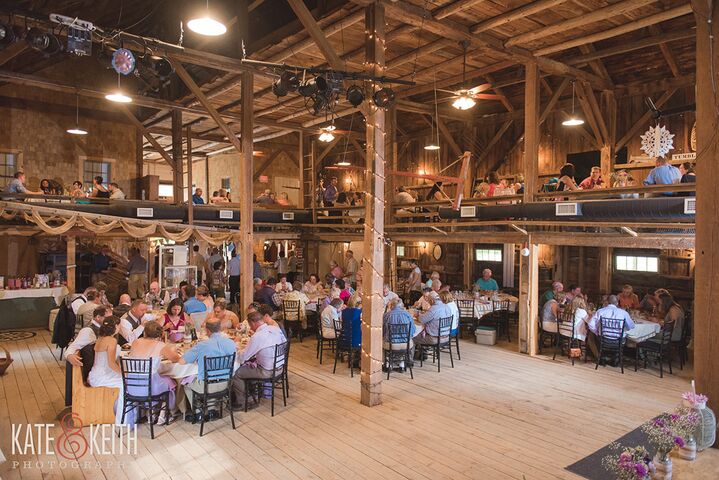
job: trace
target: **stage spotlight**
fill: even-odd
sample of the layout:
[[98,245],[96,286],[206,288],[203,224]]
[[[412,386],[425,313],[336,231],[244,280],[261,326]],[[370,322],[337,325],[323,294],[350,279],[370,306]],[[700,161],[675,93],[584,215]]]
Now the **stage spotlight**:
[[347,101],[354,107],[358,107],[364,100],[364,93],[362,88],[358,85],[352,85],[347,89],[346,96]]
[[322,95],[314,95],[312,98],[313,102],[312,107],[312,113],[316,116],[320,114],[324,110],[329,107],[330,100],[326,96]]
[[48,56],[50,56],[60,52],[62,48],[58,39],[52,34],[33,27],[27,32],[26,41],[30,47]]
[[0,49],[1,49],[10,44],[15,40],[15,34],[12,26],[0,21]]
[[129,50],[124,48],[120,48],[113,53],[112,58],[112,68],[118,73],[126,76],[132,73],[136,67],[136,59],[133,53]]
[[395,101],[395,94],[392,88],[384,87],[374,93],[373,97],[373,101],[376,106],[380,108],[386,109],[390,107]]
[[161,79],[165,79],[169,77],[174,71],[169,61],[163,58],[154,59],[153,69],[157,76],[161,78]]
[[323,76],[318,76],[306,81],[304,84],[303,84],[298,87],[298,93],[305,97],[311,97],[319,92],[323,92],[327,90],[328,86],[327,80]]
[[286,71],[281,74],[281,76],[272,84],[272,92],[278,97],[286,96],[290,92],[296,91],[299,86],[299,80],[296,74],[292,72]]

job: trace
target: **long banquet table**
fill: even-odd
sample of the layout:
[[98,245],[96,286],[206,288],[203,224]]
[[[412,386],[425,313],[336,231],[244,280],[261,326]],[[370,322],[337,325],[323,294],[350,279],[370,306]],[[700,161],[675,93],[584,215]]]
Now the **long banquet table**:
[[0,290],[0,309],[2,313],[0,323],[0,330],[19,328],[33,328],[37,327],[48,328],[48,316],[51,310],[60,305],[63,299],[69,292],[66,286],[48,288],[6,289]]

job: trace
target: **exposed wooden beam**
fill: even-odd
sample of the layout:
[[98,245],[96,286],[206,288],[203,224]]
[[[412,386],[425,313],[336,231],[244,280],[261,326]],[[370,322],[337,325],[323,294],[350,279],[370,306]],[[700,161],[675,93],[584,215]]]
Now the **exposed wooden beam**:
[[365,163],[366,166],[366,164],[367,158],[365,153],[365,149],[362,147],[357,139],[351,136],[348,136],[349,140],[357,150],[357,151],[359,155]]
[[242,153],[242,145],[236,134],[232,131],[221,116],[207,98],[202,90],[196,83],[181,63],[175,57],[168,57],[177,75],[200,102],[207,112],[230,142],[234,146],[238,153]]
[[4,49],[0,51],[0,66],[1,66],[9,62],[16,57],[24,52],[28,47],[27,43],[24,41],[17,41]]
[[478,23],[471,28],[471,33],[478,33],[482,32],[506,25],[516,20],[525,18],[529,16],[554,7],[566,2],[568,0],[538,0],[506,12]]
[[496,94],[500,96],[500,101],[509,112],[513,112],[515,109],[514,107],[504,93],[501,87],[497,86],[495,81],[492,75],[488,74],[485,77],[489,83],[493,84],[493,90]]
[[580,86],[583,89],[584,95],[587,101],[599,128],[603,144],[609,143],[609,135],[607,125],[594,93],[591,86],[585,84]]
[[589,82],[603,90],[613,88],[607,81],[595,75],[548,58],[537,58],[527,50],[516,47],[505,47],[502,41],[493,36],[483,33],[472,33],[469,28],[460,23],[448,19],[440,20],[432,18],[431,13],[423,8],[400,0],[392,1],[382,0],[387,12],[399,20],[425,29],[440,36],[458,41],[467,41],[476,48],[487,48],[516,62],[523,62],[533,60],[537,61],[541,69],[549,73],[564,76],[572,76]]
[[591,107],[585,93],[583,86],[581,83],[575,83],[575,87],[577,98],[584,113],[586,120],[590,127],[594,135],[594,142],[593,142],[597,149],[601,149],[604,143],[600,129],[598,120],[594,117],[594,112]]
[[273,152],[270,156],[263,160],[259,167],[253,174],[253,182],[257,181],[267,168],[273,163],[276,158],[285,151],[280,149]]
[[695,83],[695,74],[689,74],[676,78],[673,77],[651,82],[640,82],[618,86],[615,90],[615,94],[618,98],[622,97],[640,95],[645,96],[667,91],[673,89],[677,89],[689,87],[693,87]]
[[[597,59],[589,62],[590,68],[599,76],[608,80],[608,81],[613,83],[610,75],[604,64],[601,59]],[[584,54],[589,54],[597,51],[593,45],[594,44],[587,44],[585,45],[580,45],[579,47],[580,51]]]
[[580,55],[566,60],[566,64],[574,65],[583,64],[595,60],[625,53],[661,44],[695,37],[695,33],[694,28],[686,28],[653,36],[647,37],[631,42],[623,42],[615,46]]
[[339,142],[341,138],[341,137],[337,136],[336,138],[329,143],[321,153],[315,160],[315,164],[319,165],[322,160],[326,157]]
[[[617,143],[615,147],[615,151],[619,150],[631,140],[640,130],[646,126],[652,117],[652,112],[647,110],[640,118]],[[674,94],[678,90],[672,89],[663,94],[655,103],[657,108],[661,108]]]
[[568,19],[528,32],[517,35],[505,42],[505,46],[509,47],[515,45],[532,42],[546,37],[554,35],[594,23],[604,21],[609,18],[616,16],[641,7],[655,1],[656,0],[623,0],[616,3],[585,13],[580,14]]
[[332,68],[338,70],[344,69],[344,63],[337,54],[318,25],[312,14],[306,6],[303,0],[287,0],[290,6],[297,16],[302,24],[308,32],[310,36]]
[[[479,155],[476,162],[476,170],[482,168],[482,162],[487,158],[490,153],[492,148],[501,140],[504,135],[510,128],[514,121],[510,119],[504,122],[490,140],[487,145]],[[492,168],[493,171],[497,168]]]
[[555,91],[542,112],[539,121],[540,125],[543,124],[546,119],[552,111],[556,105],[562,94],[571,81],[570,79],[565,77]]
[[[670,47],[667,42],[660,42],[659,45],[661,51],[674,77],[680,77],[682,73],[677,61]],[[664,35],[660,26],[658,25],[649,25],[649,31],[654,35],[660,37]]]
[[121,111],[142,134],[153,147],[162,157],[168,164],[170,166],[174,168],[174,161],[170,156],[151,134],[147,130],[144,126],[130,110],[127,106],[121,105],[119,107]]
[[532,53],[538,56],[543,56],[552,54],[585,44],[592,43],[614,37],[668,20],[682,16],[691,13],[691,6],[686,4],[648,16],[620,26],[581,37],[550,46],[538,49]]
[[444,123],[441,118],[437,117],[436,120],[437,127],[442,135],[449,146],[452,152],[456,156],[462,156],[463,151],[455,141],[447,127]]

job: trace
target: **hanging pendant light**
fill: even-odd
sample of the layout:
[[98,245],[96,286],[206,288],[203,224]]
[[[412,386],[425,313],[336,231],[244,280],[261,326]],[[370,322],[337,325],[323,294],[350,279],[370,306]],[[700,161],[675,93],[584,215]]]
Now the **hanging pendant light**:
[[79,127],[79,95],[77,95],[76,98],[76,124],[74,128],[69,128],[71,129],[66,130],[67,133],[75,135],[87,135],[87,131]]
[[334,124],[334,118],[331,123],[321,128],[322,133],[319,136],[319,140],[326,143],[332,142],[336,138],[332,132],[336,130],[336,126]]
[[[434,89],[435,111],[435,116],[434,121],[431,127],[432,128],[431,133],[431,138],[434,139],[434,125],[437,124],[438,114],[438,106],[436,84],[436,77],[435,75],[434,84]],[[440,149],[439,142],[439,129],[437,125],[437,133],[436,142],[431,142],[423,147],[424,149],[430,151],[436,151]]]
[[575,115],[575,85],[573,80],[572,82],[572,113],[568,119],[562,122],[562,125],[567,126],[577,126],[585,124],[584,120]]
[[189,20],[187,24],[189,29],[198,34],[208,36],[219,36],[225,34],[228,28],[221,22],[211,17],[209,10],[209,0],[207,0],[205,16],[193,18],[194,19]]
[[120,84],[120,75],[118,72],[118,86],[117,91],[106,95],[105,98],[110,101],[117,103],[132,103],[132,98],[124,94],[121,89]]

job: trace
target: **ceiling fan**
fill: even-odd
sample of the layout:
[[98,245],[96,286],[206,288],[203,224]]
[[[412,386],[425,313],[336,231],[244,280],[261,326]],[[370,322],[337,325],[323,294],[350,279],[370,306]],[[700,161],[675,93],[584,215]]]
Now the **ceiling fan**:
[[[452,94],[452,96],[443,98],[437,101],[442,102],[453,101],[452,106],[460,110],[466,110],[476,106],[476,100],[497,100],[501,101],[505,99],[503,95],[487,93],[481,93],[493,88],[492,84],[488,83],[484,83],[471,88],[462,88],[454,91],[437,89],[439,91]],[[467,45],[468,47],[468,42],[462,42],[463,52],[463,77],[462,84],[465,85]]]

